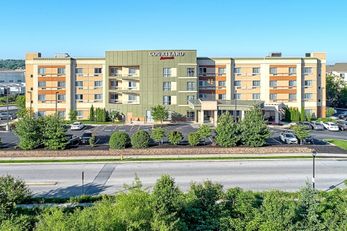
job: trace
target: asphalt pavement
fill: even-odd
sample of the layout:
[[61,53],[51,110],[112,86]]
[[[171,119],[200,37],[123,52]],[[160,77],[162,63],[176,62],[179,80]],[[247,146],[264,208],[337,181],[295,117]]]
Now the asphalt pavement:
[[[112,194],[124,190],[124,184],[130,185],[137,174],[146,189],[150,190],[157,179],[164,174],[169,174],[175,178],[176,182],[182,190],[188,190],[191,182],[201,182],[205,180],[210,180],[217,183],[221,183],[225,188],[236,187],[258,191],[274,189],[278,189],[288,191],[295,191],[304,186],[306,181],[311,182],[312,170],[312,160],[306,159],[290,159],[286,160],[251,160],[217,161],[189,161],[143,162],[101,163],[68,163],[46,164],[0,164],[0,175],[4,175],[9,174],[24,179],[36,196],[43,196],[47,197],[56,196],[69,197],[84,194],[92,195],[103,194]],[[327,190],[337,187],[344,187],[343,181],[347,178],[347,161],[343,160],[323,159],[316,159],[316,187],[321,190]],[[84,182],[82,186],[82,172],[84,172]]]

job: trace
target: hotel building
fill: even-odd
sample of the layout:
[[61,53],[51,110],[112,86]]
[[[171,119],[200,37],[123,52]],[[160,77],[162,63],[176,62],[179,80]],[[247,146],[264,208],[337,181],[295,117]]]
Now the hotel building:
[[325,89],[326,55],[321,52],[308,53],[303,57],[282,57],[280,53],[274,53],[269,56],[261,58],[217,58],[197,57],[197,50],[141,50],[137,51],[105,51],[105,58],[73,58],[64,53],[51,58],[43,58],[40,53],[27,53],[26,58],[26,83],[27,89],[26,96],[26,106],[34,111],[38,115],[47,115],[56,113],[67,119],[70,110],[77,110],[79,119],[88,119],[91,104],[96,108],[105,108],[110,111],[115,110],[123,113],[127,122],[136,121],[152,122],[151,107],[159,104],[167,106],[171,119],[183,119],[203,123],[215,123],[219,114],[227,111],[238,118],[242,118],[245,112],[255,105],[259,105],[263,109],[265,117],[276,124],[283,118],[284,106],[293,107],[304,110],[315,117],[325,117]]

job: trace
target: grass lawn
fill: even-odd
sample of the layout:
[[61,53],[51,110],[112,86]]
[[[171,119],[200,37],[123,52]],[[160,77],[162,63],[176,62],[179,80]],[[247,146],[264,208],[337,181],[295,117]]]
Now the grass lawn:
[[346,140],[330,139],[328,140],[326,140],[326,141],[335,145],[341,148],[342,149],[347,150],[347,140]]

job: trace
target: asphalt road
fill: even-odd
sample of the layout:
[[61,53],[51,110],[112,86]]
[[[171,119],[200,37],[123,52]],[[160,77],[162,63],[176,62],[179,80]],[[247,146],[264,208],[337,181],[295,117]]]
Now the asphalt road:
[[[294,191],[305,185],[305,181],[311,181],[312,171],[312,160],[256,160],[234,161],[187,161],[153,162],[101,163],[76,163],[42,164],[0,164],[0,175],[4,175],[9,174],[24,179],[36,196],[63,196],[63,197],[79,195],[83,193],[92,195],[101,194],[110,194],[124,190],[124,184],[131,184],[136,175],[140,178],[145,188],[151,189],[157,178],[164,174],[169,174],[174,177],[177,183],[182,190],[187,190],[192,182],[201,182],[205,180],[210,180],[223,184],[225,188],[236,187],[236,186],[257,191],[263,190],[278,189],[289,191]],[[322,190],[327,190],[332,187],[340,187],[344,186],[342,182],[347,178],[347,161],[339,160],[317,159],[316,164],[317,174],[316,187]],[[82,186],[82,170],[85,176],[83,188]]]

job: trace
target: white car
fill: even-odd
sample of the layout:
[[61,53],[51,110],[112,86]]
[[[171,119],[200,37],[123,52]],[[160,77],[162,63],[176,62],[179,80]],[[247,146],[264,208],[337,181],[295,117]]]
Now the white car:
[[84,128],[85,126],[83,123],[79,122],[74,122],[71,126],[71,130],[80,130]]
[[282,132],[280,135],[280,140],[285,143],[290,144],[298,144],[298,140],[294,134],[290,132]]
[[321,122],[325,129],[329,130],[330,131],[339,131],[339,129],[338,125],[334,124],[336,123],[330,122]]

